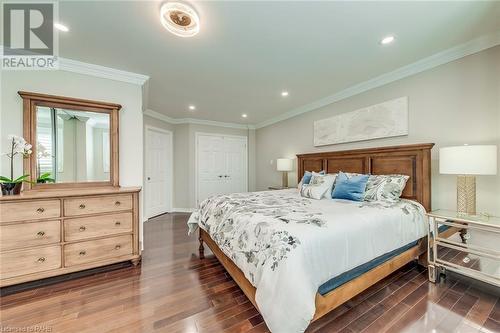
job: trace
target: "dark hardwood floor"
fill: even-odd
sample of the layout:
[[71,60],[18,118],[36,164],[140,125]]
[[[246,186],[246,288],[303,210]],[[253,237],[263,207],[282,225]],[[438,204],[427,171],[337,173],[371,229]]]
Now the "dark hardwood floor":
[[[267,328],[260,315],[208,250],[207,258],[201,261],[197,257],[198,242],[196,237],[187,237],[186,214],[167,214],[146,222],[144,230],[145,246],[142,264],[137,267],[130,266],[20,292],[1,297],[1,323],[0,332],[27,332],[26,327],[32,327],[34,332],[251,332],[268,332]],[[427,282],[427,271],[415,265],[408,265],[311,325],[306,332],[500,332],[500,300],[498,294],[449,276],[437,286]]]

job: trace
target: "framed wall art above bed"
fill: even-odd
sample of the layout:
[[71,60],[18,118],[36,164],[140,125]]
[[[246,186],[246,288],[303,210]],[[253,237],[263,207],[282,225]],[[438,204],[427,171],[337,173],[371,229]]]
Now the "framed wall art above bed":
[[395,99],[353,111],[344,113],[325,119],[319,120],[314,122],[314,146],[322,146],[327,145],[361,141],[383,138],[407,135],[409,130],[409,120],[408,97],[401,97]]

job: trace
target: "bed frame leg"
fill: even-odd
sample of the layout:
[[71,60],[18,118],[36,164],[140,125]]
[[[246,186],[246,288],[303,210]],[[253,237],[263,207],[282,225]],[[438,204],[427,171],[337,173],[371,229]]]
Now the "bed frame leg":
[[422,253],[424,254],[419,255],[418,260],[417,258],[417,263],[422,266],[424,267],[428,267],[428,265],[427,252]]
[[203,259],[205,258],[204,253],[204,249],[203,240],[201,232],[201,228],[200,230],[199,239],[199,259]]

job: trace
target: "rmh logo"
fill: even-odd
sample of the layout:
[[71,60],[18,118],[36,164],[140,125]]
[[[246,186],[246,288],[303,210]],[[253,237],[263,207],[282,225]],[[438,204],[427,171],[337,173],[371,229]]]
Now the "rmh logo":
[[53,4],[49,3],[4,3],[3,13],[4,51],[4,56],[50,56],[54,55],[53,18]]

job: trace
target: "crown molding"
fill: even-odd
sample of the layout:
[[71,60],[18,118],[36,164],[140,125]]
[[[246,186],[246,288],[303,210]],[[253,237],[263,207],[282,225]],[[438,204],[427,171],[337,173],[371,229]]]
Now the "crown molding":
[[269,119],[255,125],[256,129],[262,128],[308,112],[313,111],[325,106],[370,90],[399,80],[419,73],[487,49],[495,46],[500,45],[500,30],[495,33],[483,36],[425,58],[413,63],[347,88],[334,94],[305,105],[291,110],[278,116]]
[[149,80],[149,76],[141,74],[125,71],[103,66],[87,63],[70,59],[64,58],[59,58],[59,70],[69,71],[70,72],[88,75],[103,78],[134,84],[142,86]]
[[[103,66],[83,62],[66,58],[58,57],[59,68],[55,70],[61,70],[80,74],[109,79],[122,82],[134,84],[142,86],[149,80],[149,76],[141,74],[125,71]],[[0,58],[3,58],[3,45],[0,45]]]
[[180,119],[173,118],[163,114],[157,112],[150,109],[145,109],[147,110],[144,110],[143,114],[162,121],[172,124],[180,124],[183,123],[178,120]]
[[191,118],[173,118],[150,109],[146,109],[143,114],[154,118],[160,120],[167,122],[171,124],[194,124],[221,127],[239,129],[255,129],[255,125],[249,125],[233,123],[215,121],[199,119]]

